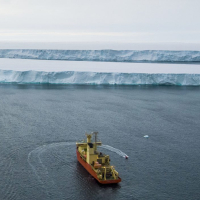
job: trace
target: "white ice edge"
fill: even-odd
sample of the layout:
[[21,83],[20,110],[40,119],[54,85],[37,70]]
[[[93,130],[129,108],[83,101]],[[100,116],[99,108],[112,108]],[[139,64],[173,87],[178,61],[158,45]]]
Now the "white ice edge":
[[110,85],[169,85],[200,86],[200,74],[152,74],[138,73],[140,74],[134,73],[120,73],[86,72],[71,72],[73,71],[68,72],[64,71],[65,72],[51,72],[29,71],[24,71],[0,70],[0,83],[37,83],[44,84],[48,83],[53,84],[86,84],[99,85],[103,84]]
[[200,65],[195,65],[171,64],[139,63],[121,63],[99,62],[67,61],[58,61],[36,60],[7,59],[6,59],[0,59],[0,83],[40,83],[63,84],[100,84],[133,85],[200,85]]
[[47,50],[37,49],[0,49],[0,58],[16,58],[25,59],[60,60],[83,61],[99,61],[104,62],[102,61],[115,62],[200,62],[200,51],[185,51],[151,50],[114,50],[110,49],[96,50],[51,50],[45,49]]

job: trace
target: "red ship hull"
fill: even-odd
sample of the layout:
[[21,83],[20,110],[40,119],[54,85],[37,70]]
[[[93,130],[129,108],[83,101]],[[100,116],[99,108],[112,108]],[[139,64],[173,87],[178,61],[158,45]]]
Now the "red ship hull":
[[82,166],[96,179],[99,183],[104,184],[110,184],[117,183],[121,182],[121,178],[114,180],[99,180],[96,174],[92,168],[91,165],[90,165],[81,158],[80,153],[76,150],[77,155],[77,159]]

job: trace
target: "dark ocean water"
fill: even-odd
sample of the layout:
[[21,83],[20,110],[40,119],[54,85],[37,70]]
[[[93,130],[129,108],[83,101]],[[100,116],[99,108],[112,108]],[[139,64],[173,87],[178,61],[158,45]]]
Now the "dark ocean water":
[[[200,87],[149,86],[66,86],[44,85],[0,85],[0,200],[20,200],[51,199],[55,200],[72,199],[100,199],[167,200],[200,199]],[[99,131],[99,137],[103,143],[119,149],[129,155],[128,160],[111,151],[102,149],[102,151],[109,154],[111,158],[111,162],[119,173],[122,179],[121,184],[103,186],[97,183],[92,177],[76,160],[75,147],[76,140],[84,138],[86,131]],[[149,138],[144,138],[143,135],[149,135]]]

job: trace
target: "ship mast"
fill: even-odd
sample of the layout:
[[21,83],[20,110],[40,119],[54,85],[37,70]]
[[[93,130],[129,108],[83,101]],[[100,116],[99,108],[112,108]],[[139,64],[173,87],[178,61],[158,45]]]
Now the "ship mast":
[[97,136],[98,132],[93,132],[94,137],[95,135],[95,139],[94,146],[95,146],[94,151],[98,150],[97,149],[97,143],[96,145],[97,141]]

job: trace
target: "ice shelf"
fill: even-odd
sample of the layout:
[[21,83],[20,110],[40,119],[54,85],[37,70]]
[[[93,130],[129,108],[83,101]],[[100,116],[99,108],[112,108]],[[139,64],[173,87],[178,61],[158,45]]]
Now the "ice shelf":
[[126,63],[104,62],[95,62],[73,61],[56,61],[40,60],[6,59],[0,59],[0,83],[39,83],[62,84],[106,84],[129,85],[200,85],[200,65],[184,64],[168,64],[146,63]]
[[10,58],[31,59],[54,60],[62,60],[85,61],[98,61],[121,62],[200,62],[200,51],[181,51],[159,50],[112,50],[108,49],[102,50],[58,50],[36,49],[0,49],[0,58]]

